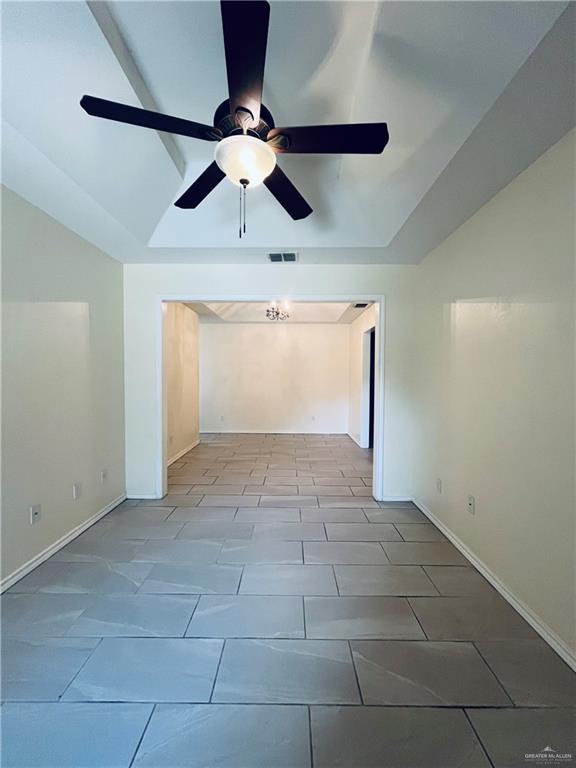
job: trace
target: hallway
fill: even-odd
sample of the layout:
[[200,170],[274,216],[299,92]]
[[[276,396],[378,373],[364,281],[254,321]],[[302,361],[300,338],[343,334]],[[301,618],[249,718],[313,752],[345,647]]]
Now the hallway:
[[576,754],[576,676],[411,502],[376,502],[372,497],[372,456],[344,435],[248,435],[203,435],[201,444],[169,467],[169,493],[162,500],[127,500],[9,590],[1,599],[4,642],[3,766],[74,768],[121,766],[239,768],[500,768],[527,765],[525,755],[547,747]]

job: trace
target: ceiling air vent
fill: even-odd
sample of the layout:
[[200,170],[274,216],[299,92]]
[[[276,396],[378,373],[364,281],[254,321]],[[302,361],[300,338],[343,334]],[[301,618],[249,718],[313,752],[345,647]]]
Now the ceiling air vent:
[[355,309],[363,309],[367,307],[369,305],[366,303],[355,303],[354,306]]
[[287,263],[293,263],[297,261],[297,253],[293,252],[289,252],[285,253],[270,253],[268,257],[271,263],[278,263],[282,262]]

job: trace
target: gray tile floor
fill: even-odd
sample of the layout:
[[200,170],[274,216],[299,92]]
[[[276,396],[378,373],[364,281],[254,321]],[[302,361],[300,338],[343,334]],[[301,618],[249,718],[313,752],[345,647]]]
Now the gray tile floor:
[[206,436],[198,447],[169,467],[170,489],[164,500],[126,501],[2,596],[2,766],[28,768],[128,768],[132,766],[206,768],[510,768],[531,765],[526,757],[548,747],[575,756],[561,765],[576,764],[576,676],[412,503],[377,503],[371,496],[371,454],[342,436],[264,435]]

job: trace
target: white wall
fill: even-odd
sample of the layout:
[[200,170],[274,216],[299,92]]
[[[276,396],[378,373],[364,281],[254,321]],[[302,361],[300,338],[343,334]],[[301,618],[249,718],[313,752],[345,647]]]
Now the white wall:
[[362,447],[368,447],[367,437],[362,427],[367,417],[366,411],[368,404],[366,399],[365,384],[365,366],[369,366],[369,357],[366,361],[364,337],[364,333],[371,328],[377,327],[378,323],[376,305],[371,305],[349,325],[350,358],[349,373],[349,416],[348,431],[351,437]]
[[[419,500],[458,537],[520,603],[556,638],[558,643],[576,655],[576,617],[574,448],[575,348],[574,307],[574,131],[546,153],[426,258],[418,270],[418,374],[414,399],[417,427],[414,487]],[[467,513],[467,495],[476,496],[476,516]],[[442,494],[436,491],[436,478],[442,479]]]
[[183,303],[169,301],[165,304],[164,327],[165,374],[166,410],[166,444],[168,464],[199,443],[199,368],[198,345],[198,315]]
[[[122,266],[7,189],[2,190],[2,251],[3,285],[2,332],[3,353],[2,368],[3,393],[2,413],[2,576],[5,580],[116,499],[124,498],[124,459]],[[42,519],[33,526],[29,524],[29,506],[42,504]],[[76,502],[72,498],[72,483],[81,482],[82,495]],[[100,471],[107,471],[107,479],[101,484]]]
[[328,324],[200,323],[200,364],[201,432],[277,432],[300,433],[346,433],[348,429],[349,334],[347,325]]
[[415,425],[410,400],[415,364],[409,348],[414,334],[413,287],[416,267],[332,265],[329,269],[321,265],[195,265],[177,264],[163,265],[125,265],[124,279],[125,297],[125,345],[127,490],[130,496],[161,496],[160,484],[159,424],[161,340],[160,327],[162,299],[182,300],[191,299],[217,300],[233,297],[267,301],[273,298],[360,298],[380,294],[386,295],[385,341],[386,353],[385,403],[383,416],[384,444],[383,468],[385,497],[410,498],[412,490],[412,436]]

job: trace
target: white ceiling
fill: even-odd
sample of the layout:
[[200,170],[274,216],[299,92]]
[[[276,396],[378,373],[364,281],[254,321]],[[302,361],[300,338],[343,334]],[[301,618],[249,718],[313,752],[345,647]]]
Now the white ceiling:
[[219,6],[218,2],[7,2],[3,4],[3,178],[7,185],[113,256],[124,261],[261,262],[269,250],[299,249],[301,261],[415,262],[573,125],[571,9],[562,2],[272,2],[264,98],[278,125],[387,120],[392,139],[382,155],[339,158],[282,156],[279,163],[313,206],[313,215],[294,223],[263,186],[248,193],[248,236],[237,241],[237,189],[224,180],[197,210],[179,210],[171,204],[212,159],[213,144],[176,137],[170,146],[155,132],[91,118],[77,104],[83,92],[136,105],[154,103],[165,112],[210,123],[215,109],[227,95]]
[[[283,299],[271,299],[277,302],[278,307],[288,312],[289,316],[282,324],[305,323],[332,323],[349,324],[361,314],[372,302],[366,302],[366,307],[355,307],[354,303],[344,302],[295,302]],[[272,323],[266,317],[266,309],[271,304],[262,302],[197,302],[186,304],[199,315],[201,322],[215,323]]]

